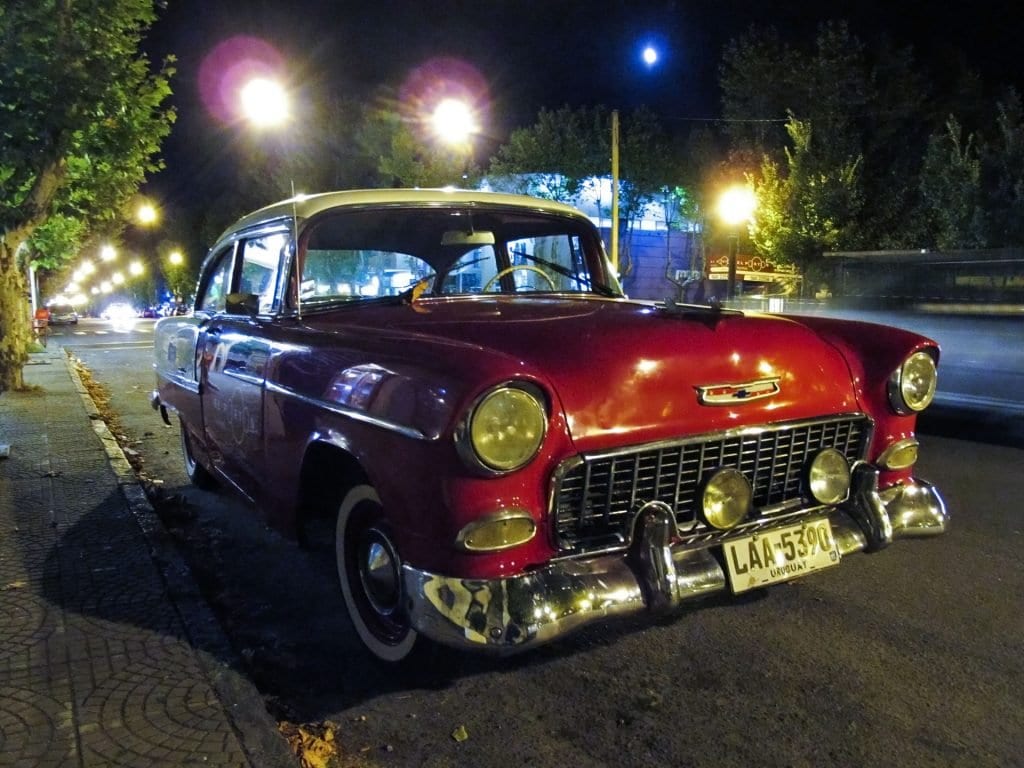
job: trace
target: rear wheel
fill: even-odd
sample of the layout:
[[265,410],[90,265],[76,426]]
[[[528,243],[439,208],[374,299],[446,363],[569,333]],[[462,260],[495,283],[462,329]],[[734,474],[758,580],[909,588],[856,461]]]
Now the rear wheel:
[[335,534],[335,550],[337,570],[343,595],[351,620],[362,643],[375,657],[388,662],[399,662],[408,657],[416,644],[418,634],[410,625],[403,606],[403,591],[400,558],[383,520],[382,507],[376,491],[370,485],[358,485],[347,493],[338,511]]
[[190,438],[184,423],[179,420],[182,451],[186,474],[193,485],[203,490],[211,490],[217,487],[217,481],[209,471],[198,462],[193,453]]

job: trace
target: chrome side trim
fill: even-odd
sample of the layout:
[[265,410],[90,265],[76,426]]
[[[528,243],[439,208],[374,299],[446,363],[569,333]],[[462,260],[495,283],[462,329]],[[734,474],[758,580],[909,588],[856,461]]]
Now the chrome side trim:
[[240,371],[228,369],[222,371],[224,375],[246,383],[261,386],[264,384],[264,377],[247,373]]
[[169,383],[182,388],[193,394],[199,395],[201,390],[199,382],[180,373],[164,371],[158,369],[155,374],[160,378]]
[[[668,510],[653,504],[640,522],[630,551],[552,562],[534,572],[494,580],[448,577],[403,565],[403,583],[411,625],[433,641],[454,647],[505,655],[528,650],[560,638],[584,626],[613,617],[668,610],[682,603],[728,589],[728,580],[713,545],[669,544],[672,521]],[[842,556],[879,549],[880,539],[938,535],[946,531],[948,517],[943,499],[933,485],[920,480],[877,493],[877,469],[861,464],[853,494],[863,496],[853,504],[821,509],[828,518]]]
[[415,428],[378,418],[357,410],[319,398],[311,397],[282,386],[270,381],[266,381],[266,389],[271,392],[294,399],[319,409],[323,409],[344,417],[384,429],[414,439],[431,441],[437,440],[439,436],[430,436]]

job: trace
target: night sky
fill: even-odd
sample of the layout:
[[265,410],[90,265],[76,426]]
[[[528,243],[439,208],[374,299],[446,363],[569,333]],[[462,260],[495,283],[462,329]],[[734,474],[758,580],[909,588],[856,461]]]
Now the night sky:
[[[154,60],[169,52],[178,56],[178,73],[173,84],[179,121],[163,150],[168,169],[155,179],[155,186],[188,167],[198,131],[226,129],[200,80],[204,59],[208,72],[227,68],[224,58],[211,67],[209,57],[218,45],[238,34],[262,39],[275,52],[286,79],[293,85],[311,84],[338,95],[372,99],[384,86],[400,93],[411,88],[423,73],[449,70],[476,82],[476,91],[486,110],[484,130],[495,147],[516,127],[532,124],[540,108],[600,104],[627,110],[641,104],[653,107],[670,126],[718,116],[717,70],[723,45],[753,24],[775,26],[784,34],[808,41],[820,21],[846,19],[865,42],[886,33],[898,44],[910,45],[926,67],[948,72],[962,56],[994,83],[1014,84],[1024,91],[1024,66],[1020,62],[1024,25],[1012,2],[981,0],[967,4],[903,2],[899,0],[837,0],[822,3],[740,0],[589,0],[519,0],[366,0],[360,3],[323,0],[169,0],[145,46]],[[643,65],[639,53],[648,41],[658,47],[662,57],[652,69]]]

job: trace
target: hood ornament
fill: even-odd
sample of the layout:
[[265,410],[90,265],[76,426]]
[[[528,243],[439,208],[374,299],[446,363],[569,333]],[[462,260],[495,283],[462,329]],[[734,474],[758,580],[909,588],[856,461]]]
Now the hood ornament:
[[738,384],[720,384],[695,387],[697,388],[699,404],[712,406],[734,404],[772,397],[780,392],[779,377]]

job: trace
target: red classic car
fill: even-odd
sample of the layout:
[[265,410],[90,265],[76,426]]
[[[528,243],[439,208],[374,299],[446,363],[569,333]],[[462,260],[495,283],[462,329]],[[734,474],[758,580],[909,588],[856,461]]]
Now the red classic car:
[[154,408],[178,416],[187,471],[196,485],[219,483],[240,492],[276,526],[299,535],[312,520],[329,517],[340,585],[353,625],[368,650],[383,660],[403,660],[421,637],[458,647],[507,652],[532,648],[598,619],[644,611],[657,612],[724,589],[738,593],[834,566],[850,553],[879,550],[899,538],[942,533],[948,523],[945,504],[934,486],[914,476],[916,414],[931,403],[939,349],[927,338],[897,329],[821,318],[773,316],[705,306],[633,302],[623,295],[594,225],[571,207],[526,197],[442,190],[332,192],[285,201],[248,215],[224,232],[202,268],[193,315],[157,321]]

